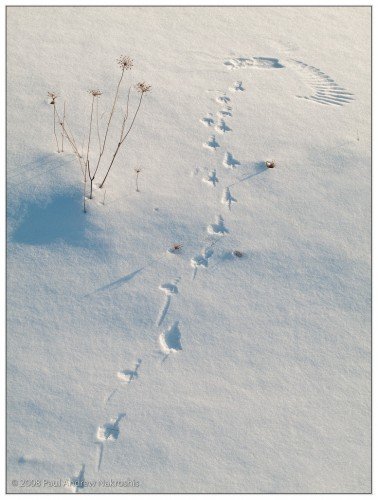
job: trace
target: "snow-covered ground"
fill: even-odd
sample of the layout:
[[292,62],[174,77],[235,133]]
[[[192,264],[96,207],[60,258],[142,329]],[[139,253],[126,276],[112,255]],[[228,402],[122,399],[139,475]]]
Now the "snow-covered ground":
[[[65,479],[86,480],[85,492],[369,492],[370,484],[370,8],[23,8],[9,7],[8,14],[8,492],[68,492]],[[100,181],[115,149],[129,84],[144,80],[153,87],[145,96],[134,126],[107,179],[106,190],[96,190],[85,215],[82,210],[82,182],[80,168],[66,141],[64,153],[57,154],[47,91],[57,92],[59,112],[65,100],[67,123],[85,149],[91,101],[88,89],[100,89],[100,129],[103,136],[120,71],[115,59],[122,54],[132,56],[135,65],[122,82],[119,104],[109,134],[109,150],[101,166]],[[139,96],[133,90],[129,103],[134,111]],[[175,243],[184,245],[178,253],[166,252]],[[266,169],[265,160],[275,159],[276,168]],[[134,169],[141,168],[137,193]]]

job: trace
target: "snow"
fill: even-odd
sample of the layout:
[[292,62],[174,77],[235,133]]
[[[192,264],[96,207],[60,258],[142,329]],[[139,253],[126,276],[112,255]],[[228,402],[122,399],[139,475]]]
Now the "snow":
[[[87,486],[71,486],[82,492],[287,492],[370,492],[370,45],[370,9],[366,7],[215,8],[7,7],[8,94],[7,122],[8,250],[8,365],[8,492],[25,492],[21,479],[62,481],[61,487],[48,483],[27,489],[31,493],[68,492],[63,480],[91,481]],[[125,76],[98,182],[102,180],[117,143],[129,85],[145,80],[153,89],[146,94],[134,127],[113,165],[104,189],[97,189],[82,213],[83,182],[78,164],[65,141],[63,153],[57,154],[48,91],[57,92],[59,113],[66,100],[66,117],[81,149],[86,142],[91,101],[88,89],[101,89],[100,115],[110,110],[120,71],[115,61],[122,53],[134,58],[134,68]],[[231,130],[216,136],[199,120],[218,116]],[[138,374],[128,385],[117,377],[139,365]],[[226,188],[237,201],[230,209],[220,201]],[[218,181],[212,189],[201,180],[215,170]],[[178,254],[165,251],[177,242],[184,245]],[[138,93],[131,92],[130,109],[137,106]],[[136,193],[134,168],[142,168]],[[266,169],[265,161],[275,158],[275,169]],[[228,90],[242,81],[242,92]],[[99,122],[103,135],[107,114]],[[233,256],[235,249],[243,253],[241,260]]]

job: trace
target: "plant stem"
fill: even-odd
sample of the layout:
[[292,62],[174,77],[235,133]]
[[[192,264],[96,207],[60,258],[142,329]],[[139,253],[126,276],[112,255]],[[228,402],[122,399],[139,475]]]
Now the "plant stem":
[[90,199],[92,199],[93,185],[93,179],[94,178],[90,177]]
[[111,161],[105,176],[99,187],[100,188],[102,188],[106,180],[114,161],[117,154],[122,144],[123,143],[130,132],[132,128],[139,110],[142,102],[143,94],[142,92],[141,95],[138,106],[134,115],[133,119],[129,128],[125,135],[121,137]]
[[54,109],[53,124],[54,135],[56,140],[57,147],[57,151],[58,153],[60,152],[58,138],[57,139],[56,128],[56,120],[57,114],[55,100],[53,102]]
[[128,118],[129,108],[129,102],[131,87],[130,85],[128,92],[127,103],[125,112],[122,124],[120,136],[120,140],[121,140],[123,135],[126,122]]
[[57,113],[59,123],[66,138],[70,144],[74,154],[75,154],[78,159],[79,163],[83,176],[84,178],[84,167],[81,160],[82,158],[77,148],[76,143],[74,137],[72,133],[69,129],[67,123],[60,120],[59,114]]
[[137,171],[136,176],[136,191],[139,192],[138,182],[138,178],[139,174]]
[[117,85],[116,91],[111,111],[109,117],[106,130],[104,137],[103,143],[100,152],[97,164],[94,173],[95,176],[96,174],[98,169],[104,152],[107,138],[109,129],[113,116],[116,104],[118,97],[120,86],[124,75],[125,69],[123,66],[121,75]]
[[101,154],[101,142],[99,128],[99,121],[98,104],[98,99],[97,97],[96,104],[96,116],[97,128],[97,132],[99,147],[99,154]]
[[139,110],[142,102],[143,94],[142,92],[141,95],[136,112],[135,113],[133,119],[129,128],[127,132],[124,136],[121,141],[121,145],[122,144],[128,135],[132,128]]
[[[62,131],[61,136],[62,136],[61,147],[61,152],[65,151],[64,150],[64,135]],[[64,126],[65,116],[65,111],[66,103],[64,100],[63,115],[63,120],[62,122]]]
[[85,168],[84,183],[83,201],[83,210],[85,214],[86,212],[86,178],[87,164],[85,164]]
[[[86,166],[88,171],[88,175],[91,182],[90,197],[91,200],[92,198],[92,188],[93,178],[91,177],[89,161],[89,155],[91,138],[92,126],[93,115],[94,101],[95,97],[94,96],[92,97],[91,110],[90,120],[89,129],[88,140],[86,158]],[[85,173],[85,182],[86,180],[86,172]]]

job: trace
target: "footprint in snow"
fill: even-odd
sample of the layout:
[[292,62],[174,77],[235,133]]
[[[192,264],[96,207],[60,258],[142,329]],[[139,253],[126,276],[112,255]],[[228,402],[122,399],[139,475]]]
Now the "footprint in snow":
[[84,476],[85,468],[85,464],[83,464],[81,469],[78,475],[71,478],[70,477],[69,483],[66,484],[66,487],[70,489],[73,493],[77,493],[79,490],[83,490],[84,488],[84,480],[85,482]]
[[220,214],[216,219],[216,221],[214,224],[210,224],[207,228],[208,233],[210,234],[219,235],[223,235],[229,232],[227,228],[226,228],[224,224],[224,220]]
[[215,125],[215,130],[219,133],[223,134],[226,132],[231,131],[231,130],[227,125],[223,119],[220,119],[216,126]]
[[203,181],[204,182],[213,186],[214,187],[216,187],[216,183],[220,182],[216,175],[216,170],[212,170],[208,175],[208,176],[202,179]]
[[223,161],[223,165],[224,167],[233,169],[234,168],[238,165],[240,165],[240,162],[233,157],[232,153],[228,152],[226,152]]
[[216,100],[218,103],[225,104],[229,103],[231,99],[225,94],[224,94],[217,97]]
[[168,283],[160,285],[159,288],[162,291],[168,296],[170,295],[177,294],[178,292],[177,284],[179,281],[179,279],[177,279],[172,283]]
[[166,296],[166,298],[162,308],[159,313],[156,323],[157,326],[160,326],[164,319],[167,313],[169,308],[172,295],[178,294],[177,282],[178,283],[179,282],[179,278],[174,281],[174,283],[168,283],[160,285],[159,288],[162,292],[163,291]]
[[214,125],[214,121],[212,113],[207,113],[209,114],[201,119],[200,118],[200,122],[204,124],[205,126],[210,127]]
[[207,148],[214,151],[217,150],[215,149],[220,147],[220,146],[217,142],[214,135],[212,135],[208,140],[206,143],[203,143],[203,147]]
[[[123,385],[130,384],[132,380],[137,379],[139,375],[138,372],[140,366],[142,361],[141,359],[138,359],[136,363],[135,368],[132,370],[124,370],[117,372],[117,377],[121,382],[126,383]],[[119,388],[115,388],[107,398],[105,402],[109,402],[112,398],[117,392]]]
[[104,424],[97,429],[97,442],[95,443],[99,445],[99,454],[98,465],[97,470],[100,471],[102,461],[103,457],[104,446],[104,442],[113,442],[117,440],[119,436],[120,432],[119,425],[120,421],[127,415],[124,413],[120,413],[117,418],[110,419],[110,422]]
[[193,274],[192,278],[194,281],[198,268],[200,267],[207,268],[208,266],[208,262],[209,258],[213,255],[213,251],[212,248],[206,248],[202,250],[200,254],[196,256],[191,259],[191,265],[193,268]]
[[234,58],[224,61],[224,65],[231,70],[235,70],[241,68],[247,68],[249,67],[259,69],[269,69],[284,68],[284,66],[280,63],[278,59],[274,58],[264,57],[254,57],[250,58],[240,57],[238,58]]
[[228,89],[231,91],[236,92],[240,91],[244,91],[246,89],[242,86],[242,82],[241,81],[237,81]]
[[135,368],[132,370],[127,370],[119,371],[117,374],[118,379],[122,381],[122,382],[126,382],[127,384],[131,383],[131,381],[139,377],[138,372],[138,371],[142,361],[141,359],[138,359],[136,363]]
[[178,326],[179,322],[177,320],[170,328],[160,334],[159,339],[160,346],[161,350],[165,355],[163,362],[169,354],[178,352],[182,350],[181,337],[181,333]]
[[110,422],[104,424],[98,428],[97,433],[97,439],[102,442],[109,441],[116,441],[118,438],[120,433],[119,424],[122,419],[127,415],[121,412],[117,418],[110,419]]
[[231,106],[226,106],[217,112],[218,117],[222,118],[225,117],[232,117],[232,110]]
[[231,210],[231,204],[235,202],[237,202],[237,200],[231,195],[230,190],[228,187],[226,187],[223,192],[222,198],[221,202],[229,207],[229,210]]

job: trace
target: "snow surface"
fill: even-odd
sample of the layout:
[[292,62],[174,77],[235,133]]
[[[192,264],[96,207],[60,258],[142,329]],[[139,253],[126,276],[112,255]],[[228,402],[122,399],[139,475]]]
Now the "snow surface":
[[[370,8],[25,8],[8,7],[8,492],[25,492],[20,480],[84,480],[93,482],[84,488],[71,486],[71,492],[370,492]],[[128,85],[143,80],[152,85],[152,92],[146,95],[135,125],[107,180],[105,204],[99,189],[83,214],[81,172],[66,142],[64,154],[56,154],[47,91],[58,92],[58,107],[66,100],[68,123],[81,144],[88,128],[90,103],[88,89],[101,88],[100,112],[109,111],[120,70],[115,61],[122,53],[132,56],[135,65],[122,84],[120,104],[125,105]],[[167,355],[161,347],[161,334],[179,323],[180,338]],[[200,123],[201,118],[219,114],[231,130],[223,135]],[[107,166],[117,141],[121,115],[119,106],[109,136],[110,149],[101,169]],[[28,488],[29,492],[69,492],[65,486],[44,484]],[[193,269],[194,260],[204,248],[211,248],[206,266]],[[227,186],[238,202],[230,209],[220,201]],[[227,233],[211,235],[206,232],[222,216]],[[169,282],[178,288],[174,295],[165,297],[159,287]],[[118,373],[130,373],[138,365],[138,376],[125,385]],[[219,181],[214,188],[201,180],[214,169]],[[131,482],[124,486],[101,486],[98,480]],[[220,146],[213,151],[203,147],[211,135]],[[140,166],[139,193],[135,191],[135,168]],[[224,158],[239,160],[232,169],[224,167]],[[178,253],[166,252],[175,243],[184,245]],[[264,161],[275,159],[276,168],[267,170]],[[137,94],[132,93],[131,106],[135,109]],[[232,93],[236,82],[245,90]],[[234,257],[233,250],[243,252],[243,259]],[[103,134],[107,115],[99,122]]]

